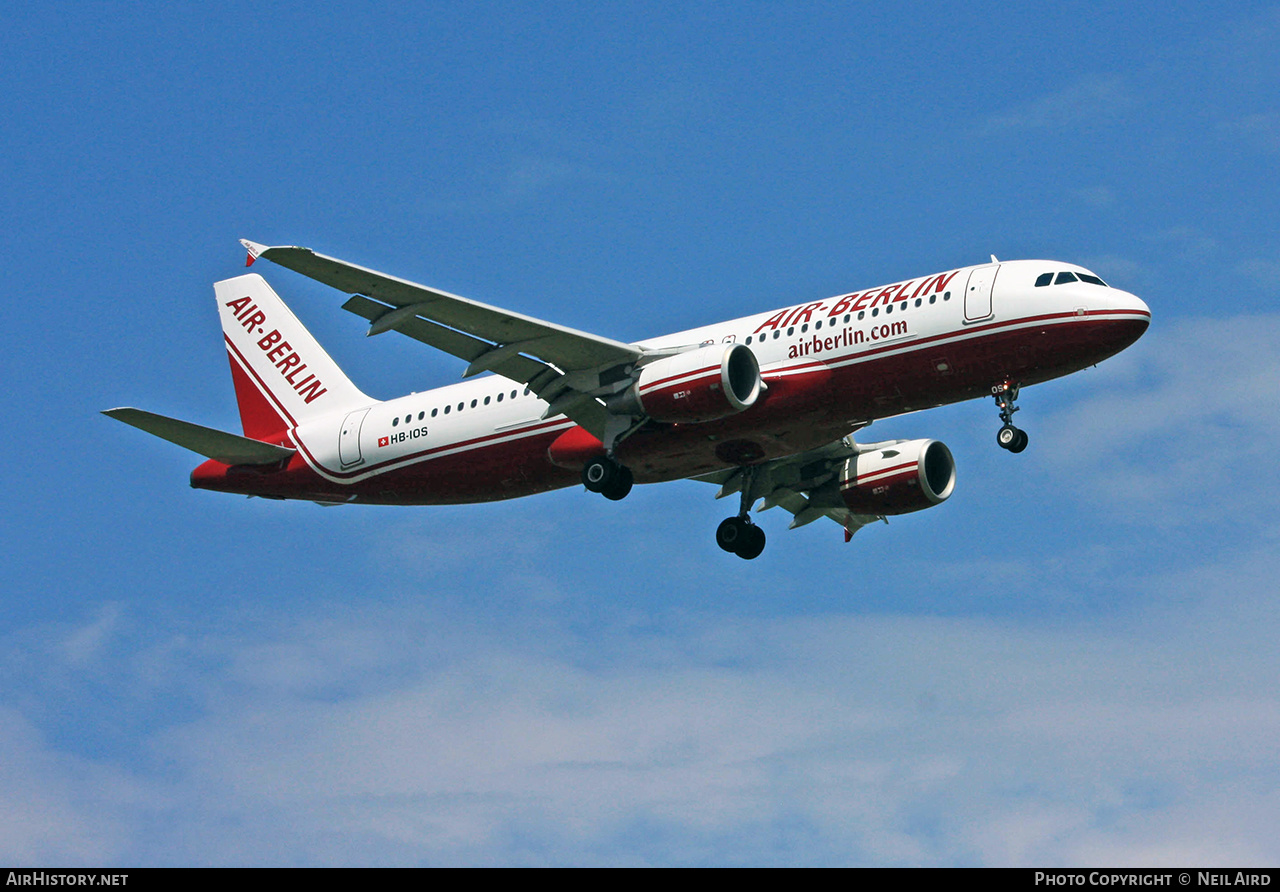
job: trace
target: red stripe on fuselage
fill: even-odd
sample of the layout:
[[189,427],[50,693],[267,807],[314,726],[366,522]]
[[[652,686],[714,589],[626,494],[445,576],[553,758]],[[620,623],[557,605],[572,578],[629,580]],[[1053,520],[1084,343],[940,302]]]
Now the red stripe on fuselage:
[[300,442],[299,447],[326,477],[348,480],[365,477],[378,470],[417,462],[427,459],[431,456],[455,450],[471,451],[499,441],[521,439],[543,431],[552,431],[558,434],[574,426],[574,422],[564,418],[558,418],[511,430],[486,434],[466,440],[455,441],[392,458],[348,472],[334,472],[322,466]]

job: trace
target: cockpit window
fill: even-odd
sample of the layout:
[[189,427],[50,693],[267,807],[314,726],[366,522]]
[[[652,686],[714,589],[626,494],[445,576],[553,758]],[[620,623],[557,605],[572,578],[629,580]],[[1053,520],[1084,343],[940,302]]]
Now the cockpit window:
[[1078,273],[1079,279],[1084,282],[1105,287],[1109,287],[1105,282],[1098,277],[1087,273]]
[[1074,273],[1068,271],[1058,272],[1055,283],[1057,285],[1078,281]]
[[1052,272],[1041,274],[1035,281],[1035,287],[1042,287],[1050,285],[1053,279],[1054,275]]

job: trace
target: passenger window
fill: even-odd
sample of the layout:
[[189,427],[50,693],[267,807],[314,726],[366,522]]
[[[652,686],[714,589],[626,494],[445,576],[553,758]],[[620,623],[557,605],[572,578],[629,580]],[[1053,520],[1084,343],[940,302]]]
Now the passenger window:
[[858,316],[858,320],[863,320],[865,317],[865,311],[859,311]]
[[433,408],[431,412],[431,417],[433,418],[437,417],[438,412],[438,408]]
[[815,323],[815,330],[820,330],[822,327],[823,322],[820,320]]
[[878,316],[879,312],[879,308],[873,308],[871,315],[874,317]]
[[392,426],[394,427],[398,426],[399,421],[399,417],[395,417],[392,421]]
[[503,401],[504,397],[504,393],[498,393],[497,396],[497,401],[499,402]]
[[807,332],[808,328],[808,324],[807,323],[803,325],[802,325],[801,329],[802,333]]
[[1069,283],[1077,281],[1076,277],[1072,272],[1066,271],[1058,273],[1054,284],[1057,285]]
[[794,333],[794,327],[789,327],[787,330],[787,335],[791,337]]
[[457,406],[457,410],[461,412],[464,408],[465,404],[461,401]]
[[1035,280],[1034,287],[1042,287],[1050,285],[1053,279],[1054,274],[1051,272],[1042,274]]
[[934,304],[936,301],[936,294],[932,295],[930,295],[929,300],[929,304]]
[[451,410],[451,406],[447,404],[444,408],[444,414],[450,414]]

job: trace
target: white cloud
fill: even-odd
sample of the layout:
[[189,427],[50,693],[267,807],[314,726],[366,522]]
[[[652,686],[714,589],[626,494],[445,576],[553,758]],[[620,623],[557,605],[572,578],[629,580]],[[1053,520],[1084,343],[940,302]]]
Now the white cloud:
[[[1258,864],[1280,856],[1280,762],[1271,743],[1280,734],[1279,657],[1273,645],[1280,619],[1268,595],[1280,562],[1268,547],[1237,553],[1194,573],[1151,578],[1139,612],[1097,623],[1034,624],[957,618],[828,616],[751,621],[714,620],[664,637],[617,631],[604,641],[565,638],[549,646],[539,633],[491,638],[406,608],[374,612],[326,609],[330,623],[281,623],[270,636],[288,657],[260,674],[263,645],[228,640],[201,645],[226,670],[209,678],[202,718],[168,724],[150,739],[148,767],[74,769],[30,736],[10,750],[48,826],[78,828],[75,857],[135,863],[521,863]],[[24,842],[25,861],[66,857],[68,843],[45,832]],[[116,789],[163,788],[165,795],[131,807]],[[369,684],[382,666],[393,680]]]
[[1062,129],[1106,121],[1126,112],[1137,104],[1126,82],[1121,77],[1090,76],[1059,90],[1048,94],[992,117],[988,120],[988,127],[993,130]]
[[1184,319],[1165,326],[1157,320],[1139,344],[1107,364],[1107,385],[1059,413],[1042,419],[1044,451],[1063,471],[1075,475],[1080,493],[1150,524],[1173,526],[1207,522],[1232,514],[1255,512],[1262,517],[1273,516],[1274,488],[1265,484],[1275,433],[1280,427],[1280,315]]
[[0,859],[10,864],[99,865],[113,862],[125,847],[135,812],[129,807],[139,799],[140,791],[124,772],[81,759],[51,752],[37,730],[17,711],[0,706]]
[[61,641],[57,648],[69,663],[76,666],[83,666],[95,661],[100,657],[118,628],[122,613],[122,606],[114,601],[101,606],[95,620],[74,630]]

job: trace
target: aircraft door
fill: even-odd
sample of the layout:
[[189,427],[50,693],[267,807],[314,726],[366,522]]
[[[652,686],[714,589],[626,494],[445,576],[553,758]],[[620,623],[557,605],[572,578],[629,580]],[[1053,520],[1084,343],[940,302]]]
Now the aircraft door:
[[965,294],[965,322],[973,322],[989,318],[993,315],[992,300],[992,287],[999,268],[998,264],[976,268],[970,274]]
[[339,440],[339,458],[343,469],[363,463],[363,459],[360,447],[360,434],[363,422],[370,409],[366,408],[350,412],[344,419],[341,425]]

